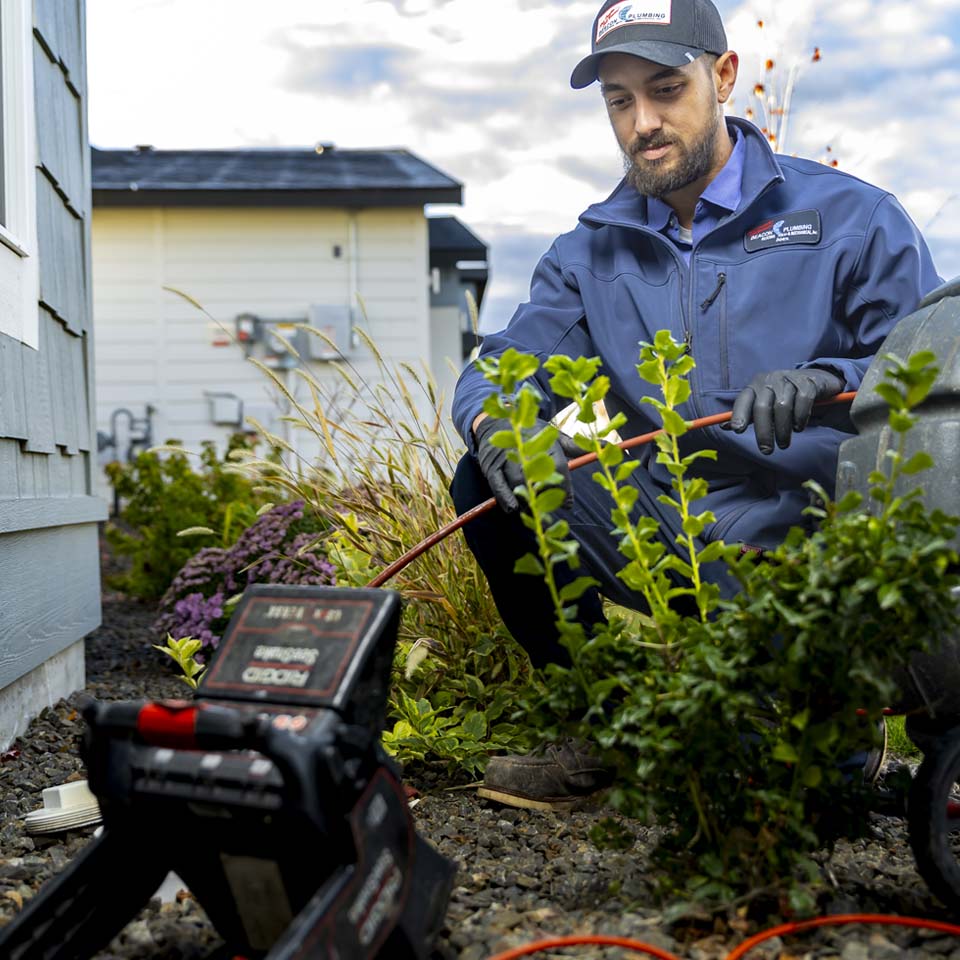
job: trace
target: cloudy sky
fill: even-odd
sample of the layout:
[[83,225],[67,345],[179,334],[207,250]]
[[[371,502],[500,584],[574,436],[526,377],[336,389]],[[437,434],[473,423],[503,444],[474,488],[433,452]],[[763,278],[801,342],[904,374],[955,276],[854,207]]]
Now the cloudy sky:
[[[623,168],[596,87],[575,92],[567,84],[571,68],[588,50],[591,25],[599,0],[167,0],[87,0],[91,141],[102,148],[148,143],[159,147],[308,146],[322,139],[344,148],[403,146],[465,183],[465,205],[451,209],[491,245],[493,279],[481,322],[486,330],[501,326],[526,294],[531,271],[555,235],[570,229],[585,206],[609,194]],[[734,113],[758,107],[749,94],[758,80],[773,88],[795,70],[796,82],[785,150],[805,156],[838,159],[841,169],[895,192],[927,235],[942,276],[960,275],[960,0],[716,0],[727,24],[728,42],[743,60]]]

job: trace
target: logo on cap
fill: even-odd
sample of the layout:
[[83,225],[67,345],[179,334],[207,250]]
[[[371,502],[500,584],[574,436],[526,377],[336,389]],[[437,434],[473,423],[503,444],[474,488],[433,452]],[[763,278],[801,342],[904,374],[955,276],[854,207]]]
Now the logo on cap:
[[610,32],[621,27],[637,24],[669,25],[672,20],[672,0],[644,0],[637,2],[630,0],[623,0],[608,9],[598,20],[595,44],[599,44]]

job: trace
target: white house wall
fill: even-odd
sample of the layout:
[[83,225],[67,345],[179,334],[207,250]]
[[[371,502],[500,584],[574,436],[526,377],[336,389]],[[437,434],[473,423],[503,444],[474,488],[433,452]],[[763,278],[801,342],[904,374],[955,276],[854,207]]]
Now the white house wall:
[[[107,430],[112,411],[124,406],[140,417],[148,403],[156,407],[154,443],[176,438],[194,450],[205,440],[225,441],[231,428],[213,426],[205,391],[230,392],[244,399],[245,411],[280,433],[279,413],[264,375],[247,361],[240,346],[213,346],[219,329],[190,303],[164,288],[173,287],[192,297],[232,333],[237,314],[305,320],[308,304],[356,304],[350,281],[350,213],[341,210],[278,209],[97,208],[93,218],[93,272],[94,312],[98,335],[96,369],[98,429]],[[419,364],[430,355],[427,223],[421,209],[357,211],[357,289],[368,311],[365,326],[386,359]],[[363,377],[374,378],[375,364],[362,347],[351,358]],[[333,377],[323,362],[310,364],[315,376]]]

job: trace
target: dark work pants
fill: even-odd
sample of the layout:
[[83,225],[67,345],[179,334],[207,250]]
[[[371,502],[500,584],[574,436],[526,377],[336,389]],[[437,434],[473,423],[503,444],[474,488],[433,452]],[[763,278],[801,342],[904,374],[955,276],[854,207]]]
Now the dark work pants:
[[[553,604],[542,578],[513,572],[516,561],[528,553],[536,553],[534,534],[525,527],[519,514],[506,514],[496,506],[462,528],[467,541],[487,579],[499,613],[513,636],[526,650],[536,668],[550,662],[569,663],[569,657],[558,641]],[[572,571],[563,563],[554,569],[560,587],[579,576],[592,576],[602,585],[586,592],[578,602],[578,619],[587,627],[603,620],[601,594],[617,604],[642,611],[648,608],[643,596],[631,590],[615,575],[628,561],[618,550],[610,517],[612,498],[592,477],[599,466],[593,463],[571,473],[574,495],[574,506],[556,511],[552,518],[568,520],[572,537],[579,542],[580,569]],[[665,491],[655,484],[642,466],[630,478],[640,493],[633,514],[635,521],[647,515],[660,521],[660,538],[668,550],[677,550],[676,537],[680,528],[678,512],[656,500]],[[450,487],[458,516],[491,497],[491,491],[475,460],[468,454],[461,459]],[[703,566],[702,578],[719,584],[723,597],[732,597],[739,588],[722,561]]]

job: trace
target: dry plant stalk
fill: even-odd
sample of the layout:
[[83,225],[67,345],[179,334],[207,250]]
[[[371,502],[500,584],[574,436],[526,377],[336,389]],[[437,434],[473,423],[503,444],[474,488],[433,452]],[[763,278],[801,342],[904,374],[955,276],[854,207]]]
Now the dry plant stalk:
[[[253,361],[283,397],[290,412],[283,419],[307,444],[287,442],[250,417],[247,422],[269,443],[282,449],[281,464],[248,457],[245,468],[279,486],[326,519],[359,563],[357,581],[367,572],[370,576],[456,517],[448,491],[457,464],[465,450],[444,412],[444,400],[428,370],[408,363],[389,364],[367,332],[359,326],[354,329],[375,362],[375,375],[368,379],[348,359],[324,365],[333,376],[321,379],[308,364],[300,363],[292,373],[301,389],[296,389],[265,365]],[[393,584],[409,601],[402,634],[406,642],[426,637],[455,657],[457,647],[479,632],[496,633],[503,631],[484,579],[462,537],[449,537],[397,576]],[[303,323],[299,328],[335,347],[322,332]],[[309,444],[321,452],[313,463],[299,451]]]
[[[792,103],[803,63],[796,60],[785,67],[779,55],[775,57],[768,56],[764,58],[761,79],[756,82],[748,95],[742,116],[755,123],[766,136],[774,152],[786,152],[790,130]],[[827,144],[820,162],[833,167],[839,166],[831,145]],[[811,54],[810,63],[822,62],[822,49],[817,45]],[[758,30],[764,31],[767,25],[765,20],[757,19],[756,24]],[[735,106],[735,98],[728,101],[731,107]]]

